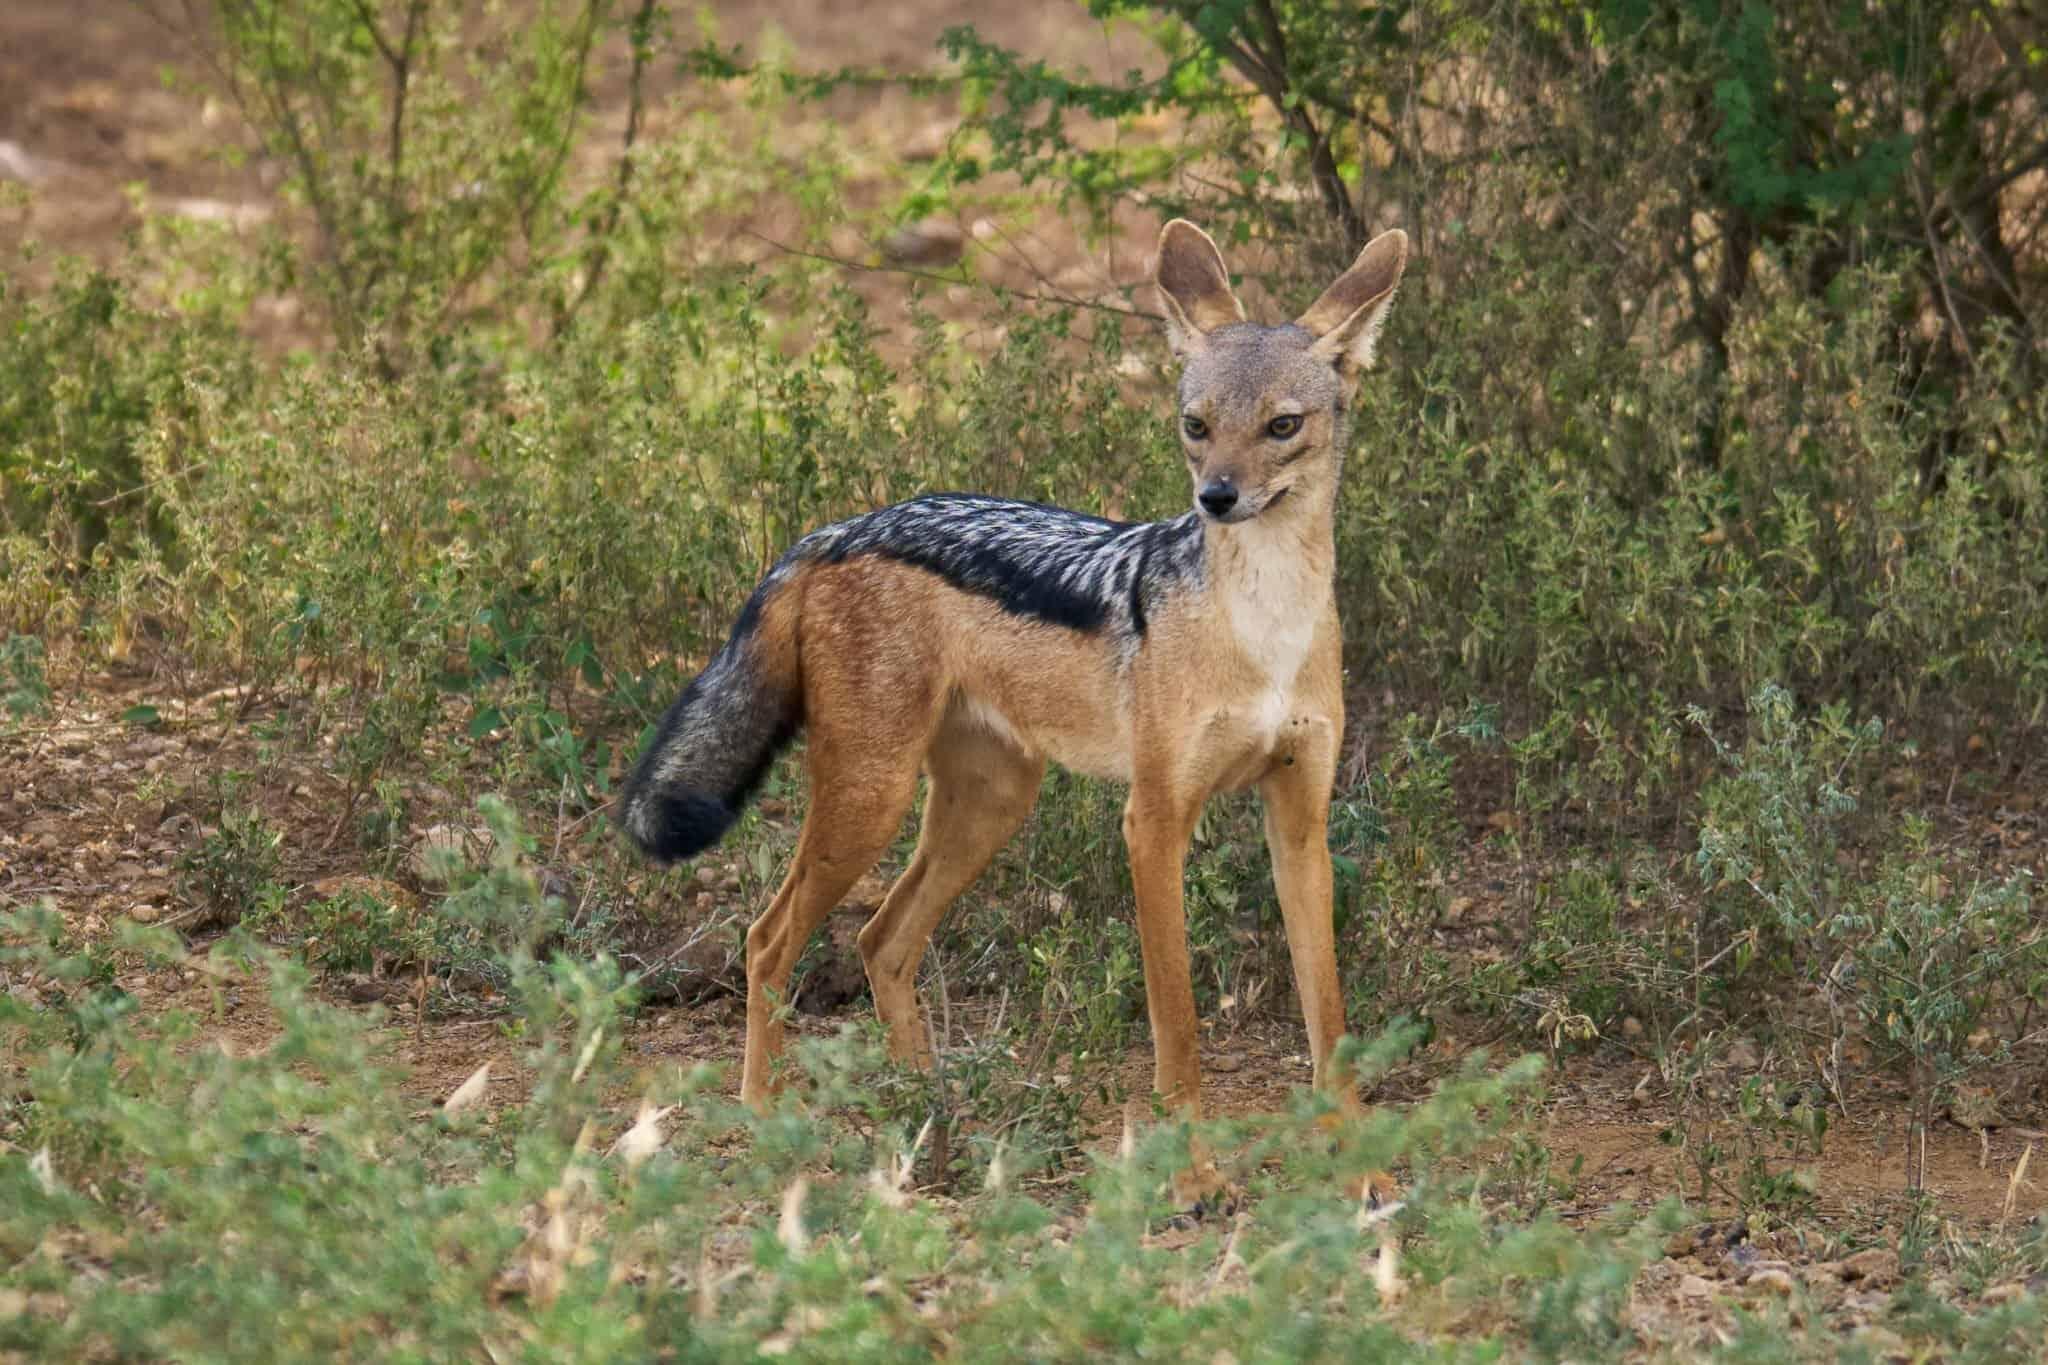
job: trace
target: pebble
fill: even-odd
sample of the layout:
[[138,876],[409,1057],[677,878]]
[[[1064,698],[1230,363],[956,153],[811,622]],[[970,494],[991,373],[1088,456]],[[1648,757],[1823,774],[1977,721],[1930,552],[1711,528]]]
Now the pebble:
[[1748,1286],[1783,1297],[1791,1296],[1796,1286],[1796,1281],[1786,1269],[1768,1268],[1753,1271],[1746,1281]]
[[881,256],[891,265],[936,268],[949,266],[959,261],[964,253],[965,237],[958,226],[942,219],[926,218],[892,233],[881,244]]
[[1883,1288],[1896,1280],[1899,1270],[1899,1259],[1895,1250],[1882,1247],[1871,1247],[1846,1258],[1840,1263],[1842,1279],[1862,1283],[1867,1288]]
[[423,831],[410,854],[410,869],[416,878],[428,885],[438,884],[444,879],[437,866],[451,855],[454,867],[458,869],[468,865],[471,847],[487,851],[491,841],[487,830],[466,830],[459,826],[442,824],[430,827]]

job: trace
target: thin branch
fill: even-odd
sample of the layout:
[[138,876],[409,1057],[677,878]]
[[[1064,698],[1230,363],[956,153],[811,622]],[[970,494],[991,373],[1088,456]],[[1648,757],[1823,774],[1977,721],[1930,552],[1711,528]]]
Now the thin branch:
[[574,298],[557,312],[552,333],[559,338],[602,279],[609,260],[613,240],[631,185],[635,166],[634,152],[644,108],[644,72],[652,50],[652,30],[660,0],[644,0],[628,25],[632,57],[628,87],[628,108],[612,198],[595,230],[585,261],[584,277]]
[[964,285],[985,290],[1001,298],[1036,303],[1082,308],[1118,316],[1157,322],[1163,321],[1161,315],[1132,307],[1122,307],[1093,300],[1055,293],[1044,293],[1013,289],[1003,285],[907,267],[873,265],[785,244],[749,228],[742,230],[745,234],[786,255],[817,261],[856,273],[894,275],[926,280],[949,285]]

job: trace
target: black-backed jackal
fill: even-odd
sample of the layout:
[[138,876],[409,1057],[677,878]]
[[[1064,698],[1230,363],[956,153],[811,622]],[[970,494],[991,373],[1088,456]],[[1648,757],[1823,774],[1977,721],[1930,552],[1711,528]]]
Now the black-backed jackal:
[[1194,225],[1176,220],[1163,229],[1155,274],[1172,348],[1182,364],[1178,419],[1197,506],[1173,521],[1127,525],[1041,505],[966,495],[926,496],[812,532],[787,552],[753,593],[724,647],[670,708],[623,791],[619,820],[642,848],[661,861],[690,857],[719,840],[779,749],[803,728],[813,797],[790,871],[747,937],[747,1030],[742,1099],[763,1105],[783,1038],[776,1008],[807,938],[892,841],[925,773],[929,789],[916,855],[858,939],[892,1052],[908,1061],[928,1058],[914,979],[933,929],[1031,811],[1047,761],[1130,784],[1122,826],[1131,860],[1159,1095],[1192,1114],[1199,1106],[1198,1039],[1183,909],[1183,862],[1198,815],[1211,794],[1257,786],[1317,1085],[1351,1088],[1331,1067],[1344,1016],[1335,960],[1327,816],[1343,723],[1332,529],[1351,400],[1406,262],[1406,235],[1386,232],[1292,325],[1247,323],[1214,242]]

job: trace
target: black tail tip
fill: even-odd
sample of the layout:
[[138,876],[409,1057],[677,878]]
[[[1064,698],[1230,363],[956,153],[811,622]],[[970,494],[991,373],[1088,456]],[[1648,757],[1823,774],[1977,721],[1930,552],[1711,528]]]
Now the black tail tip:
[[737,812],[722,800],[692,791],[668,793],[655,791],[628,797],[621,823],[631,838],[647,856],[660,863],[670,863],[690,857],[716,844],[737,818]]

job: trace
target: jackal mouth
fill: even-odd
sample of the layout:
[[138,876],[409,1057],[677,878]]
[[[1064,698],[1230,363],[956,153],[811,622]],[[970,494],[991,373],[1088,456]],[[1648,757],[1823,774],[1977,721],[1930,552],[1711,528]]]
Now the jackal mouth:
[[1220,516],[1206,508],[1198,507],[1204,519],[1220,525],[1234,525],[1246,523],[1269,511],[1281,503],[1291,490],[1291,486],[1279,490],[1264,501],[1255,505],[1240,501]]

